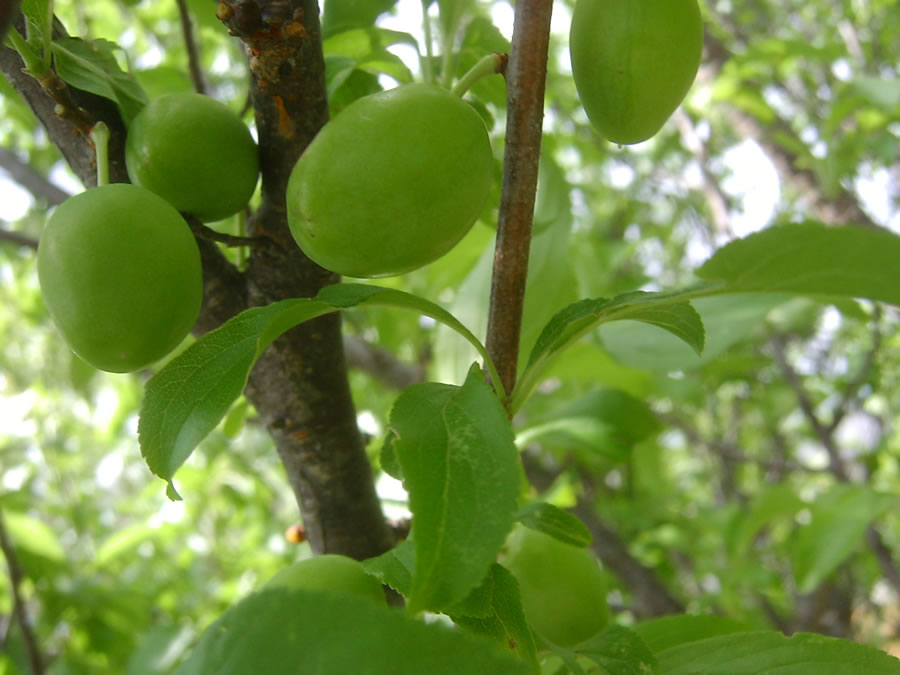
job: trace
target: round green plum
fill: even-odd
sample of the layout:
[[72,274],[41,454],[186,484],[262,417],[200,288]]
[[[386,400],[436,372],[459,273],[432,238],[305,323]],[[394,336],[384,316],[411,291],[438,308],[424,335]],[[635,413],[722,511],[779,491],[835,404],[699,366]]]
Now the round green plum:
[[695,78],[700,63],[703,41],[702,17],[696,0],[577,0],[572,18],[569,47],[573,77],[580,100],[593,126],[609,140],[621,145],[637,143],[654,136],[683,100]]
[[324,554],[296,562],[280,571],[263,585],[263,589],[280,588],[293,589],[298,588],[337,592],[368,598],[382,605],[387,604],[381,583],[374,577],[366,573],[359,562],[349,557],[336,554]]
[[507,541],[507,555],[503,563],[513,574],[519,583],[525,617],[535,631],[557,645],[569,647],[585,640],[604,628],[608,620],[607,589],[601,568],[593,555],[588,549],[572,546],[541,532],[526,527],[517,527]]
[[113,184],[92,189],[66,200],[52,213],[41,235],[38,251],[38,275],[43,298],[52,318],[74,353],[98,369],[113,372],[131,372],[154,362],[174,349],[192,328],[199,313],[203,294],[201,262],[197,244],[185,220],[171,205],[153,193],[131,184]]
[[132,182],[161,196],[179,211],[190,214],[205,222],[217,221],[232,215],[247,205],[256,187],[259,170],[257,146],[248,129],[239,117],[223,104],[206,96],[190,92],[178,92],[164,95],[149,102],[131,122],[127,133],[125,153],[127,171]]
[[432,85],[413,84],[359,98],[324,126],[296,163],[287,186],[287,217],[293,236],[306,255],[324,268],[350,277],[376,277],[397,275],[419,268],[444,255],[469,231],[486,203],[493,177],[493,161],[489,138],[483,121],[472,107],[446,89]]

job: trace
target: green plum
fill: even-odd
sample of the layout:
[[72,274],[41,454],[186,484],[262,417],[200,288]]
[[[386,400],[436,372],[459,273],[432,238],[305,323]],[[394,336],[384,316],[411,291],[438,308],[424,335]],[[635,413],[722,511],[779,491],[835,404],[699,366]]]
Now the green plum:
[[573,76],[579,97],[587,115],[594,127],[609,140],[622,145],[641,142],[655,135],[683,100],[695,78],[700,63],[703,41],[702,17],[696,0],[577,0],[573,14],[570,32],[570,53]]
[[507,541],[507,556],[502,562],[513,574],[519,583],[524,613],[529,624],[539,634],[557,645],[569,647],[585,640],[604,628],[608,620],[607,590],[602,570],[594,556],[588,549],[572,546],[541,532],[526,527],[517,527]]
[[237,115],[220,102],[206,96],[189,92],[176,92],[151,100],[132,121],[128,130],[125,153],[127,171],[132,182],[161,196],[179,211],[190,214],[205,222],[217,221],[232,215],[247,205],[256,187],[259,170],[257,146],[248,129]]
[[448,252],[471,228],[484,206],[492,184],[493,164],[490,142],[482,119],[471,106],[447,90],[434,85],[414,84],[366,96],[352,103],[323,128],[301,156],[291,174],[287,190],[287,217],[293,237],[309,258],[329,270],[352,277],[377,277],[401,274],[428,264]]
[[42,294],[50,314],[73,351],[96,368],[112,372],[130,372],[141,368],[168,354],[189,333],[199,313],[203,294],[201,263],[197,244],[185,220],[170,204],[153,193],[131,184],[113,184],[88,190],[63,202],[50,216],[41,236],[38,252],[38,273]]

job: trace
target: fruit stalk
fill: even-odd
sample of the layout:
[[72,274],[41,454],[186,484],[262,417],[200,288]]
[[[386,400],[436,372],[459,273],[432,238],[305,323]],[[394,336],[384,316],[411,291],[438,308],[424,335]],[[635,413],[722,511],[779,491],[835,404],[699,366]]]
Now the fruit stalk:
[[108,127],[104,122],[100,121],[95,124],[91,132],[91,139],[95,146],[96,158],[97,182],[97,187],[101,187],[109,184],[109,156],[108,149],[110,137],[110,132]]
[[509,59],[506,69],[508,113],[503,177],[487,331],[487,348],[499,371],[502,388],[510,394],[515,384],[522,316],[539,160],[552,0],[521,0],[516,3],[513,33]]

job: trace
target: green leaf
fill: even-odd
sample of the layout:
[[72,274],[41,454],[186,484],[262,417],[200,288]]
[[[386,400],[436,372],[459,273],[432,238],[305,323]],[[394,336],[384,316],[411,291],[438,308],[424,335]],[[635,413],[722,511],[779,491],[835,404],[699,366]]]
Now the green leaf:
[[731,536],[732,542],[730,547],[734,555],[740,558],[746,556],[749,551],[754,538],[761,529],[775,520],[793,518],[800,509],[804,507],[804,503],[797,494],[795,486],[787,484],[778,484],[765,487],[758,494],[751,498],[748,504],[742,507],[740,519],[732,531]]
[[522,674],[527,672],[525,665],[509,654],[505,654],[488,641],[437,623],[428,624],[411,618],[403,612],[379,605],[367,599],[342,594],[294,589],[279,589],[254,593],[233,607],[207,629],[189,658],[176,672],[180,675],[244,675],[251,673],[278,675],[285,673],[352,673],[356,675],[403,675],[477,673]]
[[555,506],[546,502],[534,502],[522,508],[517,515],[517,520],[528,527],[545,533],[567,544],[583,548],[591,545],[593,538],[587,527],[578,517]]
[[30,555],[46,559],[55,563],[63,563],[67,557],[55,531],[45,523],[30,516],[12,511],[6,511],[1,515],[14,547],[23,551],[27,551]]
[[204,336],[168,364],[147,383],[139,419],[138,434],[142,454],[152,472],[168,482],[170,498],[179,498],[171,484],[174,473],[184,462],[196,446],[221,420],[243,390],[251,368],[263,350],[283,332],[298,323],[332,311],[333,307],[306,299],[285,301],[245,311]]
[[549,362],[561,351],[601,324],[612,321],[628,319],[658,326],[684,341],[699,355],[703,350],[705,338],[704,327],[700,316],[690,303],[678,300],[677,294],[647,293],[638,291],[621,295],[611,299],[599,298],[581,300],[562,309],[547,323],[537,340],[529,356],[528,364],[513,398],[512,410],[516,411],[537,383],[540,374]]
[[510,650],[526,663],[532,673],[539,673],[535,642],[524,615],[521,603],[518,583],[513,575],[501,565],[494,563],[485,583],[480,587],[485,589],[489,605],[485,616],[461,615],[449,612],[455,623],[471,631],[493,638],[502,648]]
[[707,615],[672,615],[642,622],[633,627],[634,631],[650,649],[654,653],[663,652],[679,645],[722,635],[746,632],[750,630],[749,625],[726,617]]
[[622,626],[611,625],[577,648],[577,653],[590,659],[602,667],[608,675],[651,675],[661,672],[656,657],[640,637],[634,632]]
[[322,16],[322,33],[325,38],[347,30],[360,27],[372,26],[380,14],[389,10],[396,4],[398,0],[339,0],[325,4]]
[[765,673],[772,675],[791,675],[805,673],[820,675],[895,675],[900,673],[900,661],[880,650],[843,640],[807,633],[798,633],[788,638],[778,632],[760,631],[725,635],[691,642],[670,648],[656,654],[661,666],[660,672],[666,675],[697,675],[701,674],[754,675]]
[[406,539],[392,549],[378,556],[364,560],[361,564],[367,572],[378,578],[383,584],[387,585],[405,597],[409,595],[412,583],[412,578],[415,568],[415,549],[413,543],[410,539]]
[[597,332],[605,349],[620,363],[627,366],[668,372],[699,367],[720,357],[735,345],[746,339],[759,329],[768,313],[790,298],[780,295],[729,295],[720,297],[700,298],[691,303],[700,316],[705,330],[705,339],[701,355],[676,336],[653,325],[632,321],[621,321],[602,325]]
[[114,43],[101,39],[87,41],[80,38],[67,37],[53,41],[52,49],[58,74],[65,82],[74,87],[110,99],[118,104],[126,122],[132,119],[148,101],[147,97],[135,79],[121,70],[113,53],[120,48]]
[[828,227],[815,223],[777,225],[730,243],[718,251],[696,271],[700,278],[724,283],[728,292],[791,292],[801,294],[829,294],[865,298],[900,305],[900,236],[881,229],[858,227]]
[[373,285],[348,283],[329,286],[321,290],[316,299],[331,304],[336,308],[346,308],[368,304],[394,307],[412,310],[439,321],[459,334],[473,346],[484,361],[493,382],[500,383],[500,378],[486,349],[474,334],[448,311],[423,298],[396,290]]
[[464,336],[483,356],[494,381],[500,381],[485,349],[469,330],[445,310],[423,299],[400,291],[364,284],[347,284],[325,287],[316,299],[288,299],[268,306],[248,309],[204,336],[171,361],[148,382],[141,410],[138,431],[141,451],[151,471],[169,483],[167,491],[171,499],[181,499],[171,482],[175,472],[189,456],[199,442],[220,422],[244,388],[251,368],[265,349],[284,332],[300,323],[339,309],[370,304],[414,310],[440,321]]
[[477,367],[473,368],[462,387],[435,383],[425,383],[408,387],[396,401],[391,414],[391,426],[396,434],[393,446],[400,465],[413,517],[413,536],[416,553],[416,567],[409,599],[410,611],[441,611],[462,599],[483,580],[513,524],[520,481],[520,467],[507,412]]
[[793,567],[798,589],[801,593],[811,592],[845,560],[859,548],[869,525],[889,508],[897,505],[898,499],[894,496],[878,493],[867,486],[859,485],[835,485],[810,507],[812,518],[810,524],[800,529],[793,541]]

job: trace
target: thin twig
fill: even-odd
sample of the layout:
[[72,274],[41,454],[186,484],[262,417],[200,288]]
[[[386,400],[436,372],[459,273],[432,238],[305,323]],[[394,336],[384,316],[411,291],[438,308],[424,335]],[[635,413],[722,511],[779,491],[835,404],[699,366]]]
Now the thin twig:
[[803,414],[828,456],[829,460],[829,471],[841,482],[849,482],[849,477],[832,434],[820,420],[797,372],[789,362],[786,353],[786,344],[783,336],[774,336],[771,341],[776,361],[783,375],[793,391]]
[[519,0],[515,6],[514,27],[509,59],[506,69],[508,113],[503,177],[487,331],[487,349],[498,370],[502,386],[507,393],[511,393],[515,384],[530,244],[540,150],[552,0]]
[[10,242],[17,245],[26,247],[37,250],[38,241],[30,236],[14,231],[9,230],[5,228],[4,224],[0,224],[0,241]]
[[844,391],[839,402],[836,407],[831,420],[826,429],[831,435],[841,423],[848,412],[854,407],[858,392],[870,374],[877,355],[881,347],[882,337],[880,322],[882,314],[881,306],[876,304],[874,308],[871,326],[871,346],[856,374]]
[[31,670],[34,675],[40,675],[45,672],[44,659],[40,651],[36,637],[26,614],[25,604],[20,591],[24,575],[13,546],[7,534],[3,520],[2,512],[0,512],[0,546],[7,563],[13,600],[13,614],[18,622],[26,649]]
[[194,235],[198,238],[218,242],[230,247],[250,246],[259,244],[265,241],[260,237],[249,237],[233,235],[216,231],[194,218],[189,217],[188,222]]
[[183,35],[188,58],[189,71],[195,91],[204,95],[207,90],[200,62],[199,48],[195,39],[193,29],[191,18],[185,0],[176,0],[179,12]]

